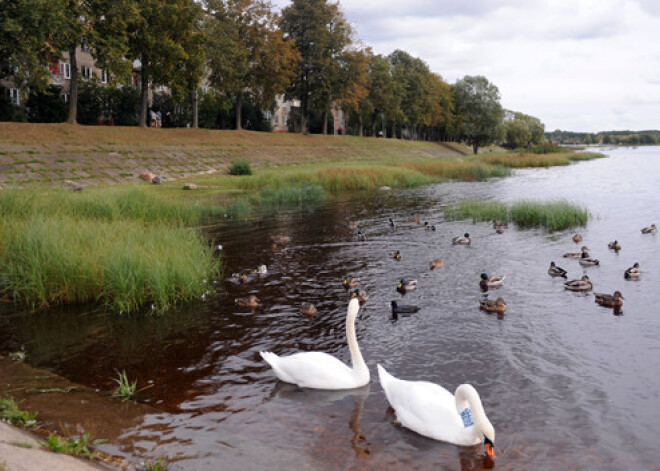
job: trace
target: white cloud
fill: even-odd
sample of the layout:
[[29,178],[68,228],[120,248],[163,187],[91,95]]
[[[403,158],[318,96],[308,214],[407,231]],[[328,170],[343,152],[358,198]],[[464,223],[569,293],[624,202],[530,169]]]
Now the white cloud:
[[[499,87],[504,107],[539,117],[551,131],[556,128],[587,131],[658,128],[657,105],[660,100],[660,51],[656,44],[660,27],[660,0],[514,0],[441,1],[421,0],[341,0],[341,7],[349,21],[355,26],[359,37],[377,53],[388,54],[398,48],[424,60],[432,70],[451,82],[466,75],[483,75]],[[291,2],[279,0],[275,3],[283,7]]]

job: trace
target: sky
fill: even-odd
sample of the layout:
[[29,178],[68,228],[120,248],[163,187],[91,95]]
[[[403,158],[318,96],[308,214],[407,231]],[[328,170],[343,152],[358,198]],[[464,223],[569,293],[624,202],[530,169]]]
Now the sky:
[[[339,0],[341,9],[356,31],[356,37],[376,53],[386,55],[399,48],[426,62],[433,71],[450,84],[467,75],[482,75],[499,88],[502,107],[534,116],[545,124],[546,132],[557,129],[584,132],[660,129],[660,0]],[[290,4],[290,0],[272,0],[276,9]]]

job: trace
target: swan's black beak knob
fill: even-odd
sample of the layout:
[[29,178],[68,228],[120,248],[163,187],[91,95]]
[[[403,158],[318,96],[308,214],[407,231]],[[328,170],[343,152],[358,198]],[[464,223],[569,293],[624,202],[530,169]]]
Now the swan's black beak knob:
[[486,437],[484,437],[484,445],[486,452],[487,455],[489,459],[493,460],[495,459],[495,455],[494,444],[491,440]]

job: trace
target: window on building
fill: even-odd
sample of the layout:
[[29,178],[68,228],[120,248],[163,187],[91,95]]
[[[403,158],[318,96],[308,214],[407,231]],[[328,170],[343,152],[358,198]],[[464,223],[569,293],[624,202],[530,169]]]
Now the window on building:
[[92,71],[91,67],[85,66],[81,66],[81,75],[84,80],[88,80],[90,79],[92,75]]
[[13,104],[18,105],[20,105],[20,96],[19,89],[15,88],[10,88],[9,90],[9,94],[10,100]]
[[278,125],[279,125],[279,115],[275,115],[275,124]]
[[101,70],[101,83],[108,83],[108,72],[105,70]]
[[66,79],[71,79],[70,63],[60,62],[59,71],[60,74]]
[[69,94],[67,93],[59,95],[64,103],[68,103],[69,101]]
[[208,87],[203,85],[202,87],[201,85],[201,90],[203,94],[207,94],[208,92]]

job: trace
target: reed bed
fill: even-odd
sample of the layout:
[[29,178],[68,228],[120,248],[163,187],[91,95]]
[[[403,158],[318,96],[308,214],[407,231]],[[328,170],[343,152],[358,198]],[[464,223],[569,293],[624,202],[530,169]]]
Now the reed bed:
[[437,160],[407,163],[406,166],[426,175],[430,175],[437,178],[444,179],[464,181],[481,181],[495,177],[504,177],[509,175],[510,171],[504,166],[471,160],[454,160],[444,159],[442,160]]
[[592,152],[587,153],[563,152],[561,153],[533,154],[500,154],[480,156],[477,159],[487,164],[513,168],[546,167],[569,165],[571,162],[589,160],[605,156],[603,154]]
[[125,313],[137,311],[151,303],[155,311],[161,312],[178,303],[188,301],[203,295],[207,287],[204,281],[216,275],[219,270],[219,263],[199,231],[191,229],[185,225],[198,221],[202,213],[192,207],[186,214],[185,205],[159,200],[143,193],[114,194],[114,189],[107,199],[55,191],[7,192],[0,193],[0,295],[31,307],[44,307],[48,305],[99,302],[113,310]]
[[467,200],[444,209],[445,218],[452,219],[465,219],[470,218],[474,220],[487,221],[494,220],[515,222],[519,226],[523,228],[536,227],[545,227],[552,232],[578,226],[586,225],[589,215],[587,209],[564,200],[544,202],[525,200],[519,201],[509,205],[499,202],[485,202],[474,200]]

